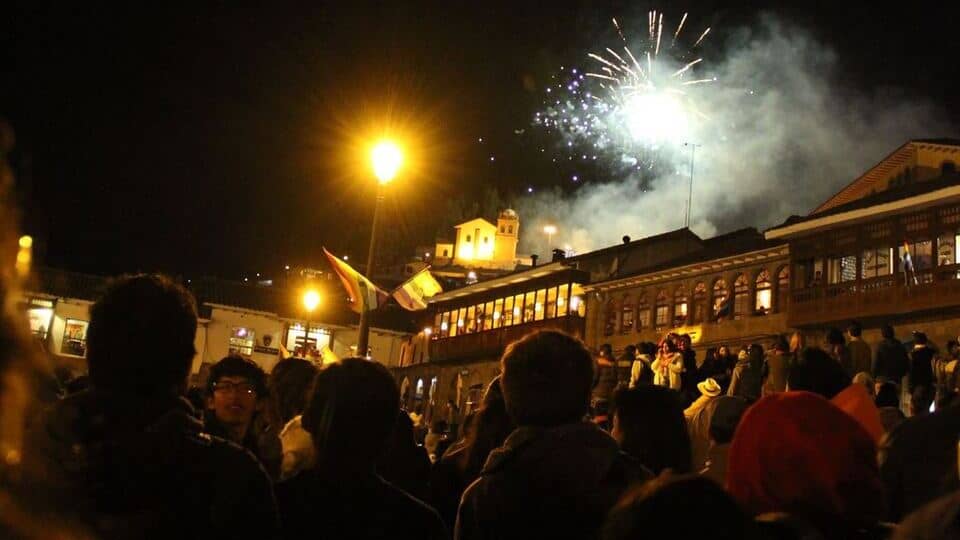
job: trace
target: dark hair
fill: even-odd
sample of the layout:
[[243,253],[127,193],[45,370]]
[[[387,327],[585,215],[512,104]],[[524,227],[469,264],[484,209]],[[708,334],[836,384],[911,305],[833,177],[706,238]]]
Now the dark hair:
[[[698,475],[684,475],[659,478],[629,489],[611,512],[603,528],[602,539],[607,540],[625,540],[637,538],[695,538],[707,536],[714,540],[730,539],[734,540],[749,539],[757,537],[755,526],[750,518],[724,489],[714,481]],[[689,514],[691,501],[697,501],[697,519],[671,519]]]
[[888,324],[884,324],[881,329],[881,334],[883,338],[890,339],[894,338],[894,330],[892,326]]
[[928,343],[928,339],[925,333],[918,331],[914,331],[913,334],[914,343],[923,345]]
[[262,368],[251,360],[238,356],[227,356],[222,359],[211,367],[210,374],[207,383],[207,391],[208,395],[212,395],[216,383],[220,381],[223,377],[244,377],[249,383],[253,385],[258,397],[262,398],[267,396],[266,375]]
[[637,347],[631,344],[626,346],[624,350],[623,357],[632,360],[636,356],[637,352]]
[[788,374],[788,386],[791,391],[809,391],[830,399],[851,384],[851,379],[838,362],[823,350],[815,347],[805,347],[800,353]]
[[[130,395],[163,392],[184,385],[195,353],[194,341],[196,336],[197,316],[195,300],[187,290],[164,276],[145,275],[125,276],[113,281],[104,294],[90,309],[90,321],[87,337],[89,373],[94,386]],[[157,331],[162,331],[162,339],[157,339]]]
[[827,343],[831,345],[845,345],[845,340],[841,331],[834,327],[832,327],[827,330],[826,339]]
[[614,394],[612,412],[616,419],[616,433],[622,449],[657,474],[668,468],[677,473],[686,473],[691,471],[692,463],[691,443],[684,416],[681,394],[664,387],[646,385],[630,389],[620,389]]
[[611,344],[607,343],[605,343],[600,346],[599,351],[602,354],[608,357],[612,356],[612,348]]
[[269,377],[268,388],[270,399],[272,421],[276,422],[280,428],[304,410],[309,390],[318,369],[312,362],[299,358],[288,358],[280,361],[275,365]]
[[762,366],[764,358],[764,349],[760,344],[754,343],[749,345],[749,347],[747,352],[751,366],[758,369]]
[[641,352],[652,356],[656,354],[656,344],[652,342],[644,342],[641,348]]
[[394,379],[384,365],[354,356],[328,365],[317,374],[302,419],[302,425],[313,437],[318,463],[337,466],[356,465],[363,466],[372,465],[387,449],[399,412],[399,389]]
[[787,338],[783,335],[779,335],[774,341],[773,345],[773,349],[780,352],[788,352],[790,347]]
[[517,424],[523,426],[553,426],[579,421],[588,411],[593,379],[593,359],[582,341],[562,332],[551,330],[534,332],[508,345],[501,359],[502,371],[501,381],[507,410]]
[[875,405],[878,407],[892,407],[899,408],[899,392],[897,386],[893,383],[889,382],[885,382],[880,385],[875,398]]
[[471,429],[467,431],[464,451],[460,463],[464,478],[470,483],[479,476],[482,469],[490,452],[502,445],[511,432],[515,429],[515,424],[508,413],[501,394],[497,394],[497,398],[485,400],[482,408],[478,410]]
[[858,321],[851,321],[848,326],[847,330],[850,335],[854,337],[860,337],[862,333],[862,327]]

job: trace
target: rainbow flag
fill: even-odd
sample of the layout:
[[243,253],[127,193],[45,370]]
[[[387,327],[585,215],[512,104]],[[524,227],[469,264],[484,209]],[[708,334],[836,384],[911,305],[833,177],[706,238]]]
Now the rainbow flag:
[[324,252],[348,293],[352,310],[360,314],[364,309],[368,311],[374,310],[385,303],[389,297],[388,293],[375,285],[368,279],[342,260],[336,257],[324,248]]
[[426,309],[427,305],[426,299],[442,292],[442,287],[432,275],[427,267],[418,272],[412,277],[398,287],[392,294],[400,306],[407,310],[414,311]]

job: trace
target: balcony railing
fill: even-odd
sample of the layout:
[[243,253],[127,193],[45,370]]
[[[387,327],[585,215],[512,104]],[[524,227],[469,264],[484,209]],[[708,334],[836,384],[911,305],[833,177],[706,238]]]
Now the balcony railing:
[[431,361],[441,361],[454,359],[461,360],[468,360],[494,356],[498,356],[508,344],[534,331],[548,329],[555,329],[563,331],[580,338],[584,337],[585,319],[578,316],[565,316],[475,333],[458,335],[451,338],[436,339],[431,341],[429,346]]
[[906,281],[901,273],[855,282],[833,284],[794,291],[788,311],[788,325],[793,326],[824,324],[873,317],[881,318],[906,313],[928,311],[960,306],[960,280],[955,269],[945,273],[940,271],[935,281],[932,271],[918,271],[915,280]]

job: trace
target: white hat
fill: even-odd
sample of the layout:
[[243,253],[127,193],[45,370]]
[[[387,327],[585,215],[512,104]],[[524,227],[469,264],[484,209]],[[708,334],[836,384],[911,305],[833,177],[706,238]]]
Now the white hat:
[[697,385],[698,390],[704,395],[710,397],[716,397],[721,394],[722,390],[718,383],[712,378],[708,378]]

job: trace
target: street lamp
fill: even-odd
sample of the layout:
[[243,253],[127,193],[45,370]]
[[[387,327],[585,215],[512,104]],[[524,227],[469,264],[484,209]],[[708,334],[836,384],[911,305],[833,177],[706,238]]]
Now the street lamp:
[[[371,151],[371,162],[374,174],[378,181],[377,195],[374,209],[367,261],[366,272],[368,278],[373,279],[373,268],[377,234],[378,214],[384,198],[384,190],[386,185],[391,182],[396,175],[403,162],[403,153],[397,144],[388,140],[384,140],[377,143]],[[366,299],[362,299],[358,336],[357,354],[363,357],[368,357],[369,325],[369,308],[366,304]]]
[[309,331],[311,324],[312,314],[321,301],[319,293],[313,289],[309,289],[304,292],[302,299],[302,304],[306,311],[304,334],[304,341],[303,352],[305,359],[309,354]]
[[552,240],[552,236],[557,233],[557,227],[553,225],[547,225],[543,227],[543,231],[548,237],[548,249],[551,248]]

